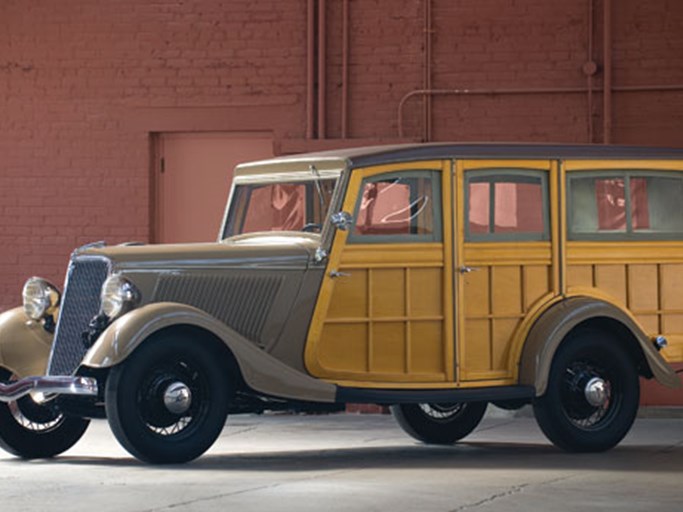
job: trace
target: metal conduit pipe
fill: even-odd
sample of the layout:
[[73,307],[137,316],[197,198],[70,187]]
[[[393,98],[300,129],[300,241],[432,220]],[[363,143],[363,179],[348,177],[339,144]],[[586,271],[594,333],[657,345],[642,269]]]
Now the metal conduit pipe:
[[611,141],[612,123],[612,92],[613,88],[612,83],[612,17],[611,0],[603,0],[604,13],[603,46],[603,64],[604,68],[603,81],[603,143],[608,145]]
[[[423,89],[428,90],[432,89],[432,67],[431,69],[432,40],[431,36],[432,30],[432,5],[431,0],[424,0],[424,17],[423,38],[424,58],[423,69],[424,73],[423,80]],[[432,137],[431,131],[432,127],[432,103],[430,94],[423,97],[423,141],[430,141]]]
[[307,5],[307,92],[307,98],[306,102],[307,114],[306,139],[314,139],[315,107],[315,0],[308,0]]
[[318,139],[326,139],[326,15],[326,0],[318,0],[318,135]]
[[586,75],[587,95],[587,138],[589,143],[592,143],[594,138],[593,131],[593,77],[597,70],[597,66],[593,59],[593,42],[594,20],[594,0],[588,0],[587,45],[587,58],[583,68],[584,74]]
[[348,104],[349,56],[350,47],[349,30],[350,17],[349,6],[349,0],[343,0],[342,9],[342,82],[341,115],[341,138],[345,140],[348,136],[348,118],[349,110]]
[[[541,87],[539,88],[503,88],[495,89],[491,88],[463,89],[432,89],[428,90],[422,89],[410,91],[403,96],[398,105],[397,114],[398,137],[403,139],[403,112],[406,102],[412,97],[424,95],[434,96],[441,95],[468,96],[480,96],[550,94],[569,94],[576,93],[587,94],[587,87]],[[683,84],[672,84],[668,85],[617,86],[611,86],[612,92],[652,92],[675,91],[683,91]],[[594,87],[591,92],[601,91],[602,87]]]

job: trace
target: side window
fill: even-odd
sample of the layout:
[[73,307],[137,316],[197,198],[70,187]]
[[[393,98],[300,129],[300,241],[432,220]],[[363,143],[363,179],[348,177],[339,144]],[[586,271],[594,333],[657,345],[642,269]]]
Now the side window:
[[569,177],[568,225],[569,239],[618,238],[683,238],[683,173],[651,174],[634,171],[617,173],[612,172],[584,174]]
[[492,170],[470,171],[465,173],[465,210],[466,214],[465,237],[467,241],[541,240],[549,240],[549,235],[547,178],[546,173],[539,171],[502,169]]
[[389,173],[370,177],[363,180],[354,214],[355,224],[349,236],[349,243],[398,242],[433,242],[442,240],[441,227],[441,214],[440,173],[433,171],[407,171],[405,172]]

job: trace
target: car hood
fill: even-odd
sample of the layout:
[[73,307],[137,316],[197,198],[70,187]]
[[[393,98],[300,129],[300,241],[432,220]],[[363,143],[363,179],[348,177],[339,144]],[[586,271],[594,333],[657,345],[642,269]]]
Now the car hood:
[[74,257],[103,257],[111,261],[113,270],[143,269],[148,270],[157,269],[161,270],[191,268],[279,268],[307,268],[320,244],[320,236],[297,233],[278,234],[266,233],[257,233],[233,237],[217,243],[161,244],[142,245],[138,244],[125,244],[114,246],[92,246],[77,250]]

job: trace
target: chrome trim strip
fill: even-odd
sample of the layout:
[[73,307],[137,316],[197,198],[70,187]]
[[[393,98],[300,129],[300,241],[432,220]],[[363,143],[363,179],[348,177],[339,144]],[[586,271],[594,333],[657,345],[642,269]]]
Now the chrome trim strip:
[[39,377],[28,377],[15,382],[11,382],[6,384],[0,383],[0,402],[9,402],[14,401],[32,392],[37,392],[48,394],[80,395],[87,396],[97,396],[98,392],[98,388],[96,379],[87,377],[55,376],[43,376]]
[[291,172],[287,173],[283,172],[275,172],[268,174],[258,174],[236,175],[233,180],[236,185],[251,184],[289,183],[294,182],[304,182],[320,180],[326,180],[337,179],[341,174],[344,169],[340,168],[339,169],[327,170],[322,169],[318,170],[317,174],[312,174],[310,170]]

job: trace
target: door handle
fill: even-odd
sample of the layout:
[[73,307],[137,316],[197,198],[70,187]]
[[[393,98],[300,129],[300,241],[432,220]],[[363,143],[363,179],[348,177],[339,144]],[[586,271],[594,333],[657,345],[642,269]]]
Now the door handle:
[[350,273],[342,272],[335,270],[331,270],[333,271],[330,271],[329,275],[331,278],[346,277],[351,275]]
[[465,274],[480,270],[480,268],[476,267],[464,266],[462,266],[458,268],[458,270],[461,274]]

